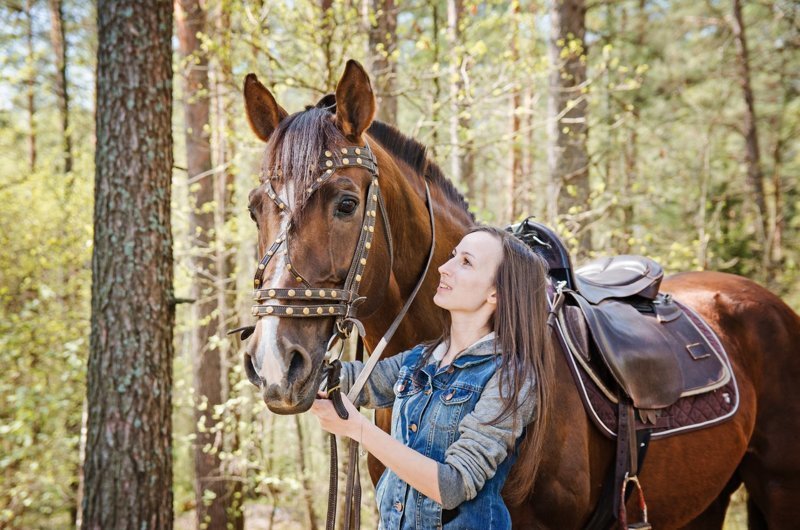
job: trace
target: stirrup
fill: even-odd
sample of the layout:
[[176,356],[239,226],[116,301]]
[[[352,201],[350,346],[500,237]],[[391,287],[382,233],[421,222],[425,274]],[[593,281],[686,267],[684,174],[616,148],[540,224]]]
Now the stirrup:
[[[631,476],[626,472],[620,491],[619,526],[620,530],[652,530],[652,526],[648,521],[647,508],[641,485],[636,475]],[[625,496],[627,486],[629,482],[634,483],[638,492],[639,506],[642,512],[643,521],[627,524],[627,518]]]

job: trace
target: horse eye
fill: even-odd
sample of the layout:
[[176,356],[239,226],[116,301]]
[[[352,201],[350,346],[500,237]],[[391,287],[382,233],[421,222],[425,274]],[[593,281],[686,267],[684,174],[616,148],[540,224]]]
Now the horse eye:
[[348,197],[343,199],[337,206],[337,214],[350,215],[354,213],[358,204],[356,200]]
[[248,208],[249,213],[251,220],[257,224],[257,219],[252,208]]

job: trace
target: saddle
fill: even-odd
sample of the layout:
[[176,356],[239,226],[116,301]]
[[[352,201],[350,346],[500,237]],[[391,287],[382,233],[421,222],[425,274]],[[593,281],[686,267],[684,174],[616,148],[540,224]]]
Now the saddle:
[[586,529],[607,528],[614,518],[622,528],[650,528],[644,508],[642,522],[627,525],[625,504],[635,485],[642,508],[646,505],[638,476],[651,437],[663,437],[721,422],[731,417],[738,407],[738,393],[723,348],[713,331],[698,315],[660,291],[663,269],[656,261],[642,256],[624,255],[596,259],[575,270],[562,240],[550,228],[529,219],[507,228],[547,262],[552,285],[549,294],[551,309],[550,321],[566,355],[588,414],[603,433],[616,439],[616,456],[603,485],[600,499]]
[[603,380],[602,374],[595,374],[613,401],[617,401],[611,386],[618,385],[642,416],[648,416],[650,411],[669,407],[682,397],[703,393],[725,386],[731,376],[727,365],[682,308],[669,294],[659,292],[664,269],[653,260],[644,256],[624,255],[596,259],[574,270],[569,255],[559,237],[548,227],[528,219],[511,227],[512,231],[548,262],[555,287],[563,297],[557,315],[571,350],[579,356],[589,370],[593,361],[602,361],[602,366],[595,368],[595,372],[609,371],[613,384]]

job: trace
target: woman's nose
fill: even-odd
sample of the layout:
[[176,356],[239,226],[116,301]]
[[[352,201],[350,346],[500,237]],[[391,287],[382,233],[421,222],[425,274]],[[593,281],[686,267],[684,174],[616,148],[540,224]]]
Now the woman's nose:
[[442,264],[438,269],[438,272],[442,275],[449,275],[449,266],[452,261],[452,257],[451,259]]

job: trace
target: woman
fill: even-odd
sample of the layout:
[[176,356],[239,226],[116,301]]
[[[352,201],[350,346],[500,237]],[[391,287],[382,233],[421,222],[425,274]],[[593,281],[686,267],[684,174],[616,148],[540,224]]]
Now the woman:
[[[454,249],[452,258],[438,269],[441,277],[433,302],[447,311],[447,321],[441,338],[379,362],[361,394],[358,405],[373,408],[393,407],[391,436],[370,422],[344,397],[345,405],[351,413],[346,421],[339,418],[329,400],[317,399],[311,409],[324,430],[354,439],[387,467],[375,489],[383,529],[416,528],[463,528],[502,529],[511,528],[510,515],[500,494],[517,453],[516,447],[525,426],[535,418],[537,425],[525,439],[524,462],[520,461],[506,488],[506,498],[520,503],[532,488],[548,405],[548,389],[553,376],[552,357],[547,324],[546,263],[514,236],[498,228],[478,227],[470,231]],[[363,366],[362,362],[344,363],[341,380],[344,395]]]

